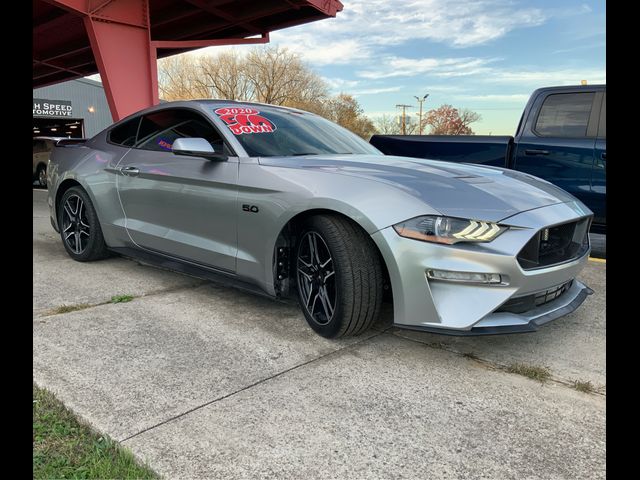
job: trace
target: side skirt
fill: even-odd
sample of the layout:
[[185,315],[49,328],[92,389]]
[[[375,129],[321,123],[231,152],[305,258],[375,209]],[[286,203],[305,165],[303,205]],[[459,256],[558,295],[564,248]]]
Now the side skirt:
[[270,295],[256,285],[238,278],[235,274],[217,270],[204,266],[173,257],[170,257],[160,253],[156,253],[131,247],[113,247],[108,249],[119,255],[130,258],[140,263],[167,270],[180,273],[197,278],[211,281],[218,284],[235,288],[275,300],[277,297]]

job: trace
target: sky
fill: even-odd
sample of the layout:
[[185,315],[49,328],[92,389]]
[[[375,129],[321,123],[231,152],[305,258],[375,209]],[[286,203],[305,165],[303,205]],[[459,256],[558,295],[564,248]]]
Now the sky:
[[[270,43],[298,52],[310,67],[324,78],[334,93],[346,92],[355,96],[368,116],[374,118],[384,114],[398,115],[396,104],[412,104],[414,108],[407,110],[417,119],[417,96],[429,95],[424,105],[425,111],[446,103],[478,112],[482,119],[471,126],[477,134],[510,135],[514,133],[526,102],[533,90],[545,86],[579,84],[584,79],[590,84],[606,83],[605,26],[605,0],[556,0],[341,0],[345,7],[336,17],[273,32]],[[214,54],[224,49],[247,50],[251,46],[203,48],[191,54]]]

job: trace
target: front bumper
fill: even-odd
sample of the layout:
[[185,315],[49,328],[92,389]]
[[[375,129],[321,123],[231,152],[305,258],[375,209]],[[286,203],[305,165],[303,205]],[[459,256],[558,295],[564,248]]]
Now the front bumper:
[[[380,230],[372,235],[382,254],[388,269],[393,293],[394,309],[394,323],[397,327],[458,335],[496,334],[534,331],[541,325],[574,311],[592,291],[575,279],[588,260],[589,250],[580,258],[564,263],[534,270],[523,270],[516,258],[522,248],[538,230],[546,226],[584,218],[586,213],[579,203],[563,203],[521,213],[501,222],[518,228],[510,229],[491,242],[470,244],[442,245],[400,237],[391,227]],[[547,290],[572,281],[571,287],[556,299],[522,313],[496,312],[505,302]],[[481,273],[498,273],[505,281],[501,284],[462,283],[428,279],[425,272],[429,269]]]
[[523,333],[536,331],[541,326],[551,321],[566,315],[576,310],[593,291],[588,287],[575,279],[570,290],[565,293],[559,298],[549,303],[521,314],[505,312],[497,312],[488,315],[468,330],[461,330],[437,327],[395,324],[396,327],[449,335],[464,336]]

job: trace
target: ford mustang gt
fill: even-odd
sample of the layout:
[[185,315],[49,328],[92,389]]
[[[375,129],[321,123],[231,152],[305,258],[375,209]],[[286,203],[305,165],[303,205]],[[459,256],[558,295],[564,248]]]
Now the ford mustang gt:
[[54,149],[47,172],[51,221],[69,255],[77,261],[99,260],[114,252],[184,273],[258,291],[273,297],[296,296],[309,326],[323,337],[361,334],[376,320],[384,293],[390,290],[395,326],[453,334],[506,333],[528,331],[575,310],[592,291],[576,278],[587,261],[590,249],[588,234],[593,212],[570,194],[539,178],[505,169],[384,155],[352,133],[316,115],[301,110],[261,104],[216,100],[170,102],[130,115],[89,140],[61,140]]

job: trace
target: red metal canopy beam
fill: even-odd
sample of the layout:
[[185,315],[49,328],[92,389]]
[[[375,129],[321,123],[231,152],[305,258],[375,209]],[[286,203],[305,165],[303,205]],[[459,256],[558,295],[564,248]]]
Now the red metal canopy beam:
[[[340,0],[298,0],[235,2],[228,0],[186,0],[189,6],[167,0],[34,0],[34,37],[38,47],[34,51],[34,84],[41,86],[70,78],[85,76],[94,72],[96,67],[102,78],[113,119],[118,120],[136,111],[158,103],[157,68],[158,48],[163,57],[171,50],[180,51],[211,46],[239,44],[259,44],[269,42],[269,30],[316,20],[325,16],[334,16],[343,9]],[[163,26],[158,40],[151,40],[151,29]],[[160,21],[152,25],[150,14],[151,8]],[[290,17],[279,17],[288,9],[297,13]],[[221,20],[212,25],[208,13]],[[90,48],[93,54],[92,58],[83,54]],[[260,37],[244,38],[248,34],[260,34]],[[193,23],[184,24],[186,18],[194,19]],[[211,38],[217,35],[233,38]],[[64,10],[62,14],[50,6]],[[177,24],[172,31],[171,23]],[[197,8],[203,13],[199,17]]]
[[207,0],[185,0],[189,3],[203,10],[214,14],[226,20],[232,24],[237,24],[244,28],[248,31],[255,34],[259,34],[263,33],[260,29],[248,22],[238,23],[238,19],[219,8],[211,5]]
[[156,48],[169,48],[173,49],[190,48],[201,48],[213,46],[234,45],[259,44],[264,44],[269,42],[269,33],[266,33],[257,38],[236,38],[224,39],[202,40],[190,40],[168,41],[151,41],[151,44]]
[[93,5],[92,13],[85,15],[84,22],[104,86],[107,99],[113,119],[116,121],[136,111],[159,103],[157,81],[156,50],[150,43],[148,2],[144,0],[113,0]]

